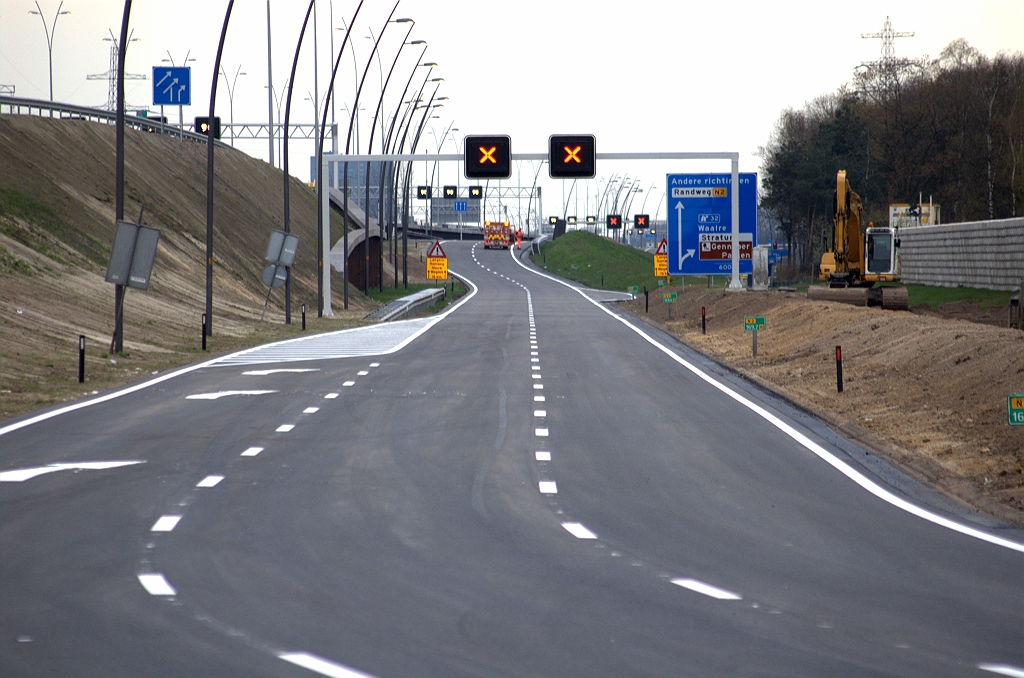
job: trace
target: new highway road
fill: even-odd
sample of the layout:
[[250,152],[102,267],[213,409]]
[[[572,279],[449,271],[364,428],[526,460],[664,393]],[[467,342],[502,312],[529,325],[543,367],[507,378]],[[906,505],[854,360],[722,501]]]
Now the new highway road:
[[1024,534],[945,500],[840,437],[812,417],[727,372],[607,302],[623,295],[577,288],[537,270],[518,253],[447,242],[450,269],[465,279],[471,292],[441,316],[295,340],[197,364],[77,403],[0,423],[0,676],[154,676],[409,677],[512,676],[1024,676]]

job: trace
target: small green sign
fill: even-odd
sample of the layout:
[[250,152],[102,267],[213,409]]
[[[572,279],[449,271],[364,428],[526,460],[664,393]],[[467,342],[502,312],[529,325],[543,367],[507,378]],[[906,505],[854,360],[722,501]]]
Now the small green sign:
[[757,316],[759,317],[744,317],[744,327],[745,331],[763,331],[766,327],[765,317]]
[[628,292],[635,294],[639,292],[639,286],[632,286],[628,288]]
[[664,286],[666,283],[667,282],[663,279],[659,278],[657,281],[657,285],[660,286]]
[[1007,397],[1008,423],[1011,425],[1024,425],[1024,394],[1012,394]]
[[578,265],[574,263],[575,264],[571,264],[571,269],[573,270],[577,270],[578,266]]
[[663,303],[675,303],[677,297],[677,293],[665,293],[663,296]]

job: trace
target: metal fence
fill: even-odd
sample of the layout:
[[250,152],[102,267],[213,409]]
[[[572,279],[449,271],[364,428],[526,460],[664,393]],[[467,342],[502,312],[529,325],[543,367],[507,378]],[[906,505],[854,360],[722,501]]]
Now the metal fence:
[[946,224],[900,229],[902,264],[902,278],[904,282],[949,287],[964,286],[1000,290],[1020,289],[1024,273],[1024,217],[1000,220]]

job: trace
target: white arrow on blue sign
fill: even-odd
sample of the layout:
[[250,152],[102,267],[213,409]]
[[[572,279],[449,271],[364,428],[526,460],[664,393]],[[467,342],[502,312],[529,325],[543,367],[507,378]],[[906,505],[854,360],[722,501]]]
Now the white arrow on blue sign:
[[153,105],[157,106],[168,105],[174,105],[183,106],[190,105],[191,94],[190,89],[190,67],[154,67],[152,80],[153,84]]
[[468,212],[468,201],[464,200],[458,200],[453,202],[453,212]]

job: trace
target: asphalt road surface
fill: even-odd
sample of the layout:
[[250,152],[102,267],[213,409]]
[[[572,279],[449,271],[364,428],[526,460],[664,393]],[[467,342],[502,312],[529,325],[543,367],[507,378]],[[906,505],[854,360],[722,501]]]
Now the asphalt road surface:
[[599,302],[616,294],[583,293],[517,262],[508,252],[467,243],[446,243],[451,269],[473,283],[471,296],[445,316],[278,346],[156,377],[126,393],[0,424],[0,676],[554,676],[1024,676],[1024,533],[959,508],[840,438],[816,420],[718,368],[671,339]]

